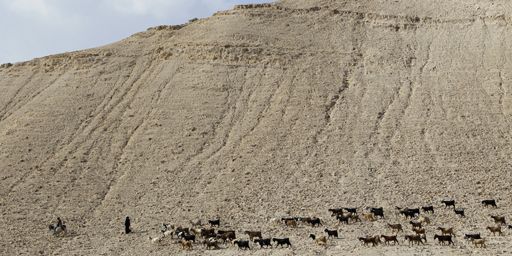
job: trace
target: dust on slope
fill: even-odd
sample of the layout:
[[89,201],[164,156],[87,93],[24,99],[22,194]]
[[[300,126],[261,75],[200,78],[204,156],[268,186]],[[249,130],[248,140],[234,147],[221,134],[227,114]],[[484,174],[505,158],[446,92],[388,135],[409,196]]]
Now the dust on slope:
[[[2,185],[1,254],[143,254],[150,249],[153,254],[167,254],[166,248],[153,248],[146,242],[146,233],[126,239],[119,234],[122,217],[131,215],[138,229],[150,232],[163,220],[186,225],[190,219],[220,217],[238,229],[260,228],[267,232],[301,239],[300,234],[268,224],[268,219],[289,214],[326,216],[326,208],[339,205],[394,207],[395,202],[417,206],[449,195],[466,205],[474,205],[479,199],[507,193],[510,146],[507,48],[510,34],[507,19],[494,13],[497,9],[489,4],[480,6],[492,14],[468,11],[470,4],[459,7],[446,1],[446,11],[433,15],[433,4],[399,4],[352,1],[324,1],[290,2],[284,1],[277,4],[233,9],[182,27],[158,27],[105,47],[44,58],[0,70],[0,87],[7,92],[1,95],[0,126]],[[59,241],[49,237],[44,227],[55,215],[64,216],[75,233],[69,238]],[[347,240],[334,250],[360,250],[349,238],[382,229],[382,223],[347,230]],[[462,223],[442,215],[459,228],[468,227],[483,229],[484,218],[473,217]],[[311,250],[299,245],[295,253]],[[511,202],[502,197],[502,206]]]

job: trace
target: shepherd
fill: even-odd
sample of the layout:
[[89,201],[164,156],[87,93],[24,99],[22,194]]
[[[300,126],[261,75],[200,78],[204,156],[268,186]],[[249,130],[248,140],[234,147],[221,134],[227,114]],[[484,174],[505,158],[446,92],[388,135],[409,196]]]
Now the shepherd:
[[125,229],[125,234],[127,234],[131,233],[131,229],[130,228],[131,222],[129,217],[127,216],[124,223]]

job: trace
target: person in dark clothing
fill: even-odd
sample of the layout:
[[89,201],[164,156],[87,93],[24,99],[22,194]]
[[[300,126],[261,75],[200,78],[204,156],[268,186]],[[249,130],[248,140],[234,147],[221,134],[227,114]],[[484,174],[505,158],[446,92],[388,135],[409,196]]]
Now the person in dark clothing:
[[60,217],[57,217],[57,222],[56,227],[61,227],[62,229],[63,224],[62,219],[61,221]]
[[131,229],[130,228],[131,222],[129,217],[127,216],[124,223],[125,227],[125,234],[127,234],[131,233]]

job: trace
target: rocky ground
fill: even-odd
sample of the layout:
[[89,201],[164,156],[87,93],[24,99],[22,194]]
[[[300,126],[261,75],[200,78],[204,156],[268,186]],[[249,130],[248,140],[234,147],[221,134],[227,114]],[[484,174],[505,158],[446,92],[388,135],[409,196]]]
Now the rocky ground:
[[[364,255],[452,255],[511,254],[512,248],[510,229],[501,237],[492,237],[484,227],[493,224],[489,214],[511,217],[510,179],[511,131],[511,3],[503,1],[369,0],[365,1],[303,0],[283,0],[274,4],[241,6],[180,26],[159,26],[104,47],[56,55],[0,67],[0,255],[210,255],[322,255],[341,254]],[[208,253],[199,248],[185,253],[169,240],[162,247],[150,244],[147,237],[158,234],[158,225],[163,222],[189,226],[189,220],[219,218],[226,221],[225,228],[238,230],[259,229],[269,236],[290,236],[295,246],[291,249],[238,251],[232,247]],[[396,215],[395,206],[419,207],[430,203],[439,208],[442,198],[453,198],[467,211],[465,220],[440,207],[427,231],[428,245],[363,247],[357,240],[358,236],[386,233],[385,222],[407,222]],[[323,250],[306,237],[311,233],[320,234],[323,228],[288,229],[269,220],[289,216],[318,216],[326,221],[325,227],[337,225],[326,209],[341,206],[359,207],[382,206],[387,210],[387,219],[338,227],[343,235]],[[458,233],[455,246],[441,246],[432,240],[436,226],[454,226]],[[71,233],[63,238],[51,237],[46,227],[59,215],[65,220]],[[460,237],[464,232],[480,231],[488,240],[488,249],[476,249]],[[136,234],[121,235],[124,217],[131,216]],[[480,199],[497,198],[498,209],[482,208]]]

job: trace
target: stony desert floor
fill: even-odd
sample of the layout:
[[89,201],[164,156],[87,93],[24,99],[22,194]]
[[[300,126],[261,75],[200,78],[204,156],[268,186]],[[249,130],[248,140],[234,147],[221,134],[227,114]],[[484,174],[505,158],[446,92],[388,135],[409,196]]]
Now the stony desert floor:
[[[493,237],[484,227],[494,225],[489,215],[512,217],[511,179],[512,50],[512,5],[509,1],[365,0],[283,0],[273,4],[240,6],[183,25],[154,27],[110,45],[0,66],[0,255],[501,255],[512,255],[512,230],[504,229],[504,235]],[[222,228],[238,230],[259,229],[268,237],[291,237],[293,249],[237,251],[234,247],[210,252],[199,247],[188,253],[168,239],[161,247],[151,244],[147,237],[158,235],[158,224],[165,222],[185,226],[195,219],[206,220],[219,217],[224,223]],[[400,222],[411,232],[406,220],[398,215],[395,207],[417,207],[433,204],[437,211],[427,229],[427,246],[409,246],[403,242],[398,246],[363,247],[357,240],[358,236],[390,233],[385,223]],[[270,220],[288,216],[316,216],[325,220],[325,227],[338,228],[342,236],[323,249],[307,238],[309,233],[320,234],[324,228],[299,227],[292,230]],[[327,208],[342,207],[385,207],[386,219],[338,226]],[[438,226],[453,226],[457,233],[455,246],[441,246],[432,240]],[[64,238],[53,237],[46,227],[60,215],[69,227],[69,234]],[[467,232],[479,232],[489,240],[487,249],[476,248],[461,237]],[[459,218],[439,202],[452,197],[466,212],[466,218]],[[131,216],[135,233],[128,236],[122,234],[124,216]],[[482,208],[479,201],[490,198],[498,200],[497,208]]]

